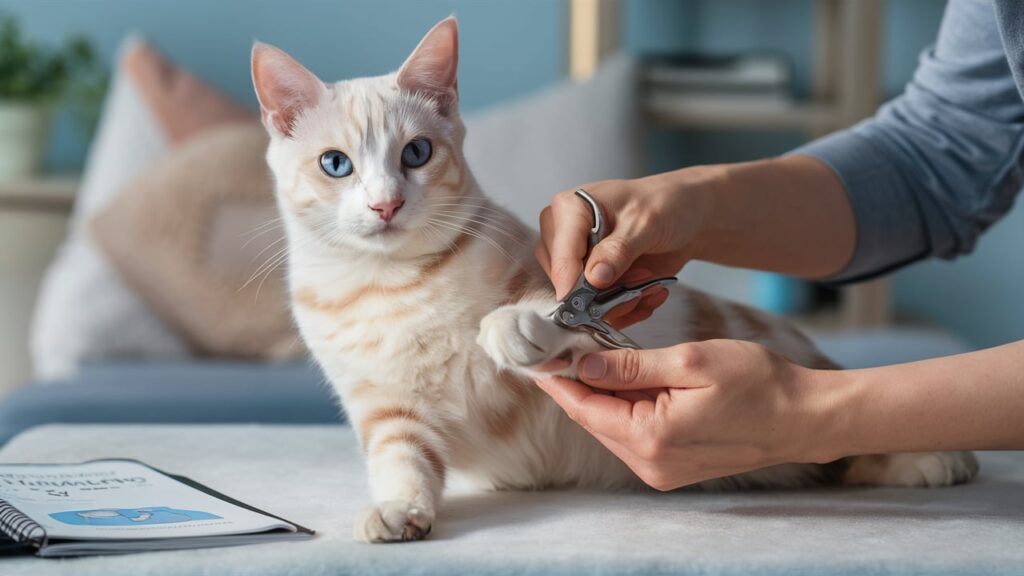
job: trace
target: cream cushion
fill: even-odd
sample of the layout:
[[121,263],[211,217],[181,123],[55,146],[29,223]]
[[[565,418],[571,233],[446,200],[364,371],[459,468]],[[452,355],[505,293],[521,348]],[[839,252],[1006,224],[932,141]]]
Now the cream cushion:
[[112,203],[92,220],[91,234],[122,279],[169,326],[186,341],[193,352],[205,356],[280,359],[304,353],[290,318],[283,277],[285,249],[269,172],[264,157],[268,139],[262,126],[254,121],[210,129],[167,155],[165,159],[126,186]]
[[123,45],[95,139],[91,148],[66,239],[42,282],[33,319],[30,342],[35,375],[39,380],[51,380],[72,374],[83,361],[108,358],[165,359],[188,357],[190,347],[138,298],[111,268],[107,259],[96,247],[86,228],[91,217],[104,208],[126,183],[158,162],[167,151],[207,128],[220,123],[253,119],[254,113],[234,103],[198,79],[172,64],[139,37],[130,37]]

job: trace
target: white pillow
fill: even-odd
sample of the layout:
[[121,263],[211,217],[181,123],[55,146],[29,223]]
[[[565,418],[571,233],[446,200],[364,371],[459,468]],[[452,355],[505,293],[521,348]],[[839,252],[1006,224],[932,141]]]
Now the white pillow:
[[619,54],[609,60],[586,82],[566,81],[533,95],[474,114],[467,115],[466,158],[485,193],[499,204],[508,208],[528,224],[536,228],[539,214],[554,194],[562,190],[596,180],[637,176],[642,148],[639,137],[642,133],[637,102],[637,65],[630,57]]
[[101,122],[87,161],[85,172],[70,224],[69,235],[44,278],[32,326],[31,347],[36,377],[46,380],[68,376],[83,359],[116,356],[156,356],[171,358],[187,356],[187,348],[116,276],[85,230],[87,220],[107,203],[117,190],[168,148],[166,139],[131,80],[117,73],[105,103]]
[[88,233],[88,223],[128,182],[159,159],[176,144],[208,126],[227,120],[252,119],[252,115],[162,57],[140,37],[129,37],[119,51],[119,64],[106,100],[97,134],[90,150],[82,182],[71,218],[69,234],[43,279],[33,321],[30,345],[36,378],[46,381],[70,375],[85,360],[123,357],[173,359],[190,355],[187,344],[163,323],[119,278]]

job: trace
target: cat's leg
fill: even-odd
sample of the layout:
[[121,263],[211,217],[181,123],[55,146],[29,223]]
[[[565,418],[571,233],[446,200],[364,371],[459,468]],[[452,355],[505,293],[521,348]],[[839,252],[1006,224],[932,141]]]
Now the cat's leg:
[[979,466],[976,458],[972,452],[922,452],[858,456],[850,459],[849,467],[843,478],[843,483],[851,485],[902,486],[909,487],[942,487],[968,482],[978,474]]
[[396,399],[395,395],[378,392],[372,399],[346,403],[346,410],[356,428],[366,456],[370,487],[375,503],[355,520],[354,538],[367,542],[385,542],[419,540],[425,537],[431,530],[444,485],[446,472],[444,439],[439,432],[442,428],[432,421],[428,413],[413,402]]
[[482,319],[477,342],[500,367],[514,370],[531,375],[554,374],[570,377],[576,377],[576,363],[584,353],[602,350],[601,346],[586,334],[561,328],[554,324],[546,315],[555,307],[555,302],[535,301],[526,301],[497,308]]

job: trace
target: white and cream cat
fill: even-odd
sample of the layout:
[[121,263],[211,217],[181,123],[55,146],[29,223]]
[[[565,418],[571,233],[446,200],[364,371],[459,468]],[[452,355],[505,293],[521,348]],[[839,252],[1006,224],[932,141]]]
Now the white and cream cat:
[[[554,486],[581,486],[610,489],[642,486],[632,471],[571,420],[527,378],[531,368],[570,351],[574,358],[599,346],[586,335],[563,330],[541,317],[554,306],[553,290],[532,255],[537,233],[484,197],[463,157],[464,127],[458,112],[457,76],[457,24],[451,17],[434,26],[396,74],[325,84],[277,47],[254,45],[251,71],[270,141],[267,158],[276,180],[277,196],[289,244],[288,274],[294,314],[303,337],[338,393],[365,451],[374,504],[354,524],[355,537],[372,542],[421,539],[431,530],[448,474],[456,473],[478,486],[494,489],[531,489]],[[755,340],[796,362],[810,366],[832,366],[809,341],[785,321],[681,287],[654,317],[631,334],[650,347],[717,337]],[[700,484],[702,488],[803,485],[827,481],[898,485],[943,485],[968,480],[978,468],[970,453],[861,456],[825,465],[788,464]]]

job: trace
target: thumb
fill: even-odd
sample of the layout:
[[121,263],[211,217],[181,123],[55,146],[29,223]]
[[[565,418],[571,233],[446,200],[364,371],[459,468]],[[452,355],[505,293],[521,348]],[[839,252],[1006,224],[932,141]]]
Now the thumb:
[[587,260],[586,277],[589,282],[596,287],[601,288],[609,287],[627,271],[639,257],[648,251],[649,235],[643,232],[637,233],[616,229],[607,237],[601,240],[592,250]]
[[591,386],[607,390],[640,390],[660,388],[680,388],[685,378],[685,362],[681,362],[679,347],[674,348],[641,350],[625,349],[604,351],[583,356],[579,364],[579,376],[582,381]]

